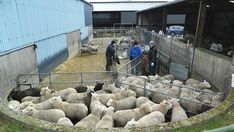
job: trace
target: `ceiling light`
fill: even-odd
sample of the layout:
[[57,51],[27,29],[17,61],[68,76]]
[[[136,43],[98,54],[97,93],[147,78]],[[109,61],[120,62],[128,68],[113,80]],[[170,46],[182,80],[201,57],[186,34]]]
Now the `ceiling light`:
[[211,5],[206,5],[207,8],[211,7],[209,6]]
[[229,2],[234,3],[234,0],[229,0]]

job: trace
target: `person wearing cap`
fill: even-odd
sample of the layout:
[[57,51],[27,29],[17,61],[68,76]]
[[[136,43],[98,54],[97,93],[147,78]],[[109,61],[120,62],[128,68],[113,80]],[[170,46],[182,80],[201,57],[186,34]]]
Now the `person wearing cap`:
[[157,58],[157,49],[155,44],[154,41],[150,41],[149,44],[150,48],[149,53],[149,57],[148,55],[149,59],[149,75],[155,75],[156,73]]
[[112,64],[113,66],[113,60],[117,62],[119,65],[120,63],[120,62],[116,54],[115,46],[116,42],[116,40],[112,40],[110,44],[108,46],[106,50],[106,71],[110,71],[111,69]]

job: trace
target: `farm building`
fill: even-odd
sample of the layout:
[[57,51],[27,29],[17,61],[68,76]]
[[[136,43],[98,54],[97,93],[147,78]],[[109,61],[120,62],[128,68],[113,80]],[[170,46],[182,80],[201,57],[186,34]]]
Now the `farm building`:
[[[0,121],[7,119],[14,121],[24,126],[23,131],[33,131],[39,129],[43,131],[64,131],[68,132],[81,131],[171,131],[175,130],[188,131],[192,129],[198,131],[220,127],[233,123],[234,92],[233,88],[234,84],[234,57],[222,54],[225,48],[220,49],[220,45],[229,47],[233,53],[230,45],[225,45],[232,43],[231,30],[221,30],[222,28],[231,29],[233,24],[232,3],[226,0],[222,2],[211,0],[177,0],[173,1],[153,0],[144,1],[138,0],[121,0],[111,1],[105,0],[99,1],[91,0],[87,2],[83,0],[35,1],[12,1],[0,0],[0,101],[0,113],[5,116],[0,116]],[[213,39],[209,42],[205,41],[207,33]],[[206,44],[216,45],[208,50]],[[233,129],[233,125],[222,129]],[[138,49],[139,54],[134,53],[134,49]],[[212,125],[213,121],[222,123]],[[111,58],[107,53],[111,49]],[[220,37],[222,41],[215,41]],[[3,127],[8,122],[3,122]],[[6,129],[11,132],[11,127]],[[217,52],[210,49],[218,49]],[[179,31],[175,31],[176,27]]]
[[171,0],[152,0],[148,1],[136,0],[120,0],[122,1],[114,0],[107,1],[105,0],[88,0],[93,6],[94,7],[93,14],[93,26],[96,27],[111,27],[115,26],[117,27],[121,26],[121,24],[128,27],[135,26],[136,24],[136,11],[142,10],[147,8],[155,6],[160,5],[169,1]]

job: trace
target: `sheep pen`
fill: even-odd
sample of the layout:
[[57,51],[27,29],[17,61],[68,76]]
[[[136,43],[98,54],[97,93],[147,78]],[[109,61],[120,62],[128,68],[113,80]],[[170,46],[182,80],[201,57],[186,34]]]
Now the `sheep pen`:
[[[96,85],[94,84],[98,81],[105,82],[113,81],[106,78],[108,78],[110,74],[103,74],[102,73],[102,77],[98,77],[101,76],[99,73],[95,73],[95,72],[90,75],[85,76],[85,74],[83,74],[86,79],[87,77],[87,80],[85,82],[83,79],[83,84],[80,82],[73,82],[70,80],[74,80],[74,76],[68,75],[67,74],[58,74],[54,76],[52,76],[53,81],[57,82],[56,83],[53,84],[53,83],[50,84],[54,91],[55,90],[60,90],[66,88],[73,87],[76,85],[82,85],[86,86],[91,85]],[[128,84],[125,82],[124,81],[123,86],[130,85],[127,87],[129,87],[128,89],[134,90],[134,88],[138,89],[142,89],[143,88],[142,86],[144,85],[140,84],[136,85],[138,86],[131,85],[133,84]],[[166,120],[166,122],[169,122],[170,114],[171,111],[169,111],[169,112],[166,116],[165,114]],[[57,84],[58,81],[64,80],[69,82],[67,82],[61,86],[60,85],[62,84]],[[63,72],[63,70],[61,68],[61,67],[64,68],[61,64],[56,70],[58,72]],[[150,92],[148,93],[151,93],[155,90],[151,88],[150,90],[150,88],[146,90]],[[158,82],[166,85],[164,86],[171,85],[172,85],[172,83],[166,84],[168,83],[160,82]],[[79,75],[75,75],[77,78],[75,79],[79,80],[80,78],[80,74]],[[153,94],[150,94],[149,99],[152,100],[153,96]],[[186,104],[186,101],[190,101],[190,99],[185,99],[185,103],[183,104]],[[90,80],[93,80],[91,79],[95,80],[94,82],[90,83]],[[149,80],[146,81],[149,82],[155,82],[149,79]],[[45,83],[48,82],[47,78],[45,79]],[[197,90],[190,88],[195,91],[199,91],[199,89]],[[155,86],[159,87],[160,84],[156,83],[157,84],[159,84]],[[195,98],[199,98],[199,95],[201,95],[201,92],[200,94]],[[166,90],[162,90],[164,92],[162,93],[163,95]],[[161,103],[155,101],[155,103]],[[113,127],[117,127],[119,126],[114,126],[113,124]],[[101,64],[104,65],[105,63],[105,62]],[[68,66],[69,64],[65,62]],[[127,78],[129,75],[126,76],[126,77]],[[64,70],[65,72],[67,71],[65,70]],[[43,84],[42,84],[40,85],[45,85]],[[142,91],[145,92],[145,90]],[[167,98],[166,98],[164,99],[169,99]],[[209,99],[212,100],[212,99],[213,98]],[[74,122],[73,122],[74,124],[76,123]],[[89,57],[88,55],[87,57]],[[85,67],[87,67],[86,65]],[[71,74],[73,75],[75,74]],[[62,76],[60,75],[64,75]],[[50,83],[46,83],[48,84]],[[72,86],[71,84],[72,82]],[[181,91],[183,91],[182,89]],[[189,109],[188,107],[187,109]],[[199,112],[201,112],[200,110]],[[99,120],[101,120],[100,118]],[[64,76],[65,75],[65,78]],[[157,83],[157,80],[156,81]],[[187,103],[188,105],[188,102]],[[104,116],[104,113],[103,114]]]

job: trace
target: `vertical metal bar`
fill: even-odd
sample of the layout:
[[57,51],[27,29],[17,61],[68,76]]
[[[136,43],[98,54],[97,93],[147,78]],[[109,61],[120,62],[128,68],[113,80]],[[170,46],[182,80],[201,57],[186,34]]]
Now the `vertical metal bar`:
[[83,73],[80,73],[81,81],[81,86],[83,86]]
[[144,79],[144,96],[146,96],[146,79]]
[[51,77],[51,72],[49,75],[49,80],[50,88],[52,88],[52,84]]

